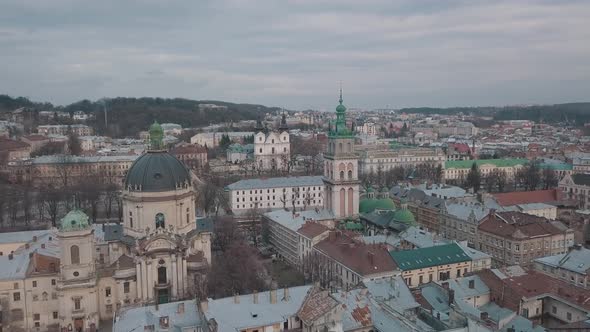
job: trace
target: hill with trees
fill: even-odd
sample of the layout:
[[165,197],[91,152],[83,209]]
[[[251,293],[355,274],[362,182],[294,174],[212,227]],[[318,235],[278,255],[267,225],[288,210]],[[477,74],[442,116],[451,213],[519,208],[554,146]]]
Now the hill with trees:
[[516,106],[494,107],[463,107],[441,108],[430,108],[426,107],[418,108],[403,108],[399,112],[409,113],[432,114],[454,115],[461,114],[476,116],[489,116],[498,121],[505,120],[531,120],[536,122],[553,123],[566,123],[577,126],[582,126],[586,123],[590,122],[590,102],[581,102],[579,103],[569,103],[549,105]]
[[[108,115],[108,131],[105,127],[104,114],[105,103],[98,101],[83,100],[64,106],[56,106],[49,103],[37,103],[23,97],[14,98],[6,95],[0,95],[0,114],[24,107],[32,111],[59,111],[72,113],[76,111],[82,111],[86,113],[95,115],[94,123],[88,123],[96,128],[99,134],[108,133],[115,137],[135,136],[140,130],[146,130],[153,121],[177,123],[186,128],[204,126],[217,123],[245,120],[254,120],[268,112],[274,112],[280,109],[261,105],[247,104],[238,104],[220,101],[204,100],[200,101],[180,98],[169,99],[165,98],[131,98],[119,97],[106,100],[106,107]],[[227,107],[212,109],[199,109],[199,104],[211,104]]]

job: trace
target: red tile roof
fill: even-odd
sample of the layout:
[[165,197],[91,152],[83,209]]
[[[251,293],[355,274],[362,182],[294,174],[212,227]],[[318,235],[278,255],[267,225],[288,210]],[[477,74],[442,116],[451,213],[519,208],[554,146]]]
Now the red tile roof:
[[329,229],[325,226],[316,222],[308,221],[300,228],[297,232],[306,237],[310,239],[320,235]]
[[332,297],[328,291],[323,291],[318,287],[313,287],[310,291],[306,297],[298,313],[298,317],[304,322],[310,324],[314,322],[319,318],[331,311],[335,307],[338,305],[338,302]]
[[28,144],[23,142],[10,139],[6,139],[0,138],[0,150],[3,151],[12,151],[29,148],[31,146]]
[[32,134],[30,135],[25,136],[21,137],[30,141],[42,141],[49,140],[49,137],[43,135],[37,134]]
[[554,189],[547,190],[540,190],[521,192],[514,192],[493,194],[493,196],[499,205],[504,206],[508,206],[521,204],[538,203],[550,203],[558,201],[561,199],[561,191]]
[[490,289],[491,295],[491,300],[495,302],[499,305],[517,312],[522,298],[526,299],[547,294],[551,294],[552,296],[577,305],[590,311],[590,290],[580,288],[563,281],[551,277],[536,271],[530,271],[526,274],[518,276],[514,276],[503,279],[499,277],[491,270],[483,270],[476,273]]
[[350,237],[339,232],[332,232],[329,237],[318,243],[315,248],[329,257],[337,261],[351,270],[362,276],[385,272],[394,271],[397,267],[395,263],[389,254],[386,246],[379,244],[367,244],[357,241]]
[[505,238],[520,240],[532,237],[547,236],[559,234],[563,234],[563,232],[544,218],[517,212],[497,212],[488,214],[478,227],[479,230]]

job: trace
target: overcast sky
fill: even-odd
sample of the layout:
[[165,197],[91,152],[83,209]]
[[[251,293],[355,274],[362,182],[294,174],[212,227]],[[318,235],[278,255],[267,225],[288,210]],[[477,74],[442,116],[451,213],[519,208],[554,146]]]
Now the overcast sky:
[[466,1],[322,0],[211,0],[0,0],[0,93],[27,96],[35,100],[66,104],[85,98],[96,99],[105,96],[141,96],[180,97],[254,103],[292,108],[332,109],[336,105],[339,82],[343,82],[345,104],[349,107],[466,106],[590,101],[590,1]]

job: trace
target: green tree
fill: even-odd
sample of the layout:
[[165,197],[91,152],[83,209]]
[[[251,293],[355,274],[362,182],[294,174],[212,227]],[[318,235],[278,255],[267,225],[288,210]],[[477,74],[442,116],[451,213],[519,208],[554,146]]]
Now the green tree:
[[467,176],[465,184],[467,188],[472,188],[475,194],[478,192],[481,186],[481,174],[477,165],[476,162],[473,162],[472,166]]
[[229,146],[231,144],[231,140],[228,134],[223,134],[220,141],[219,146],[222,150],[226,150]]
[[70,131],[69,135],[68,136],[68,148],[70,155],[80,155],[82,151],[81,143],[78,137],[74,132]]

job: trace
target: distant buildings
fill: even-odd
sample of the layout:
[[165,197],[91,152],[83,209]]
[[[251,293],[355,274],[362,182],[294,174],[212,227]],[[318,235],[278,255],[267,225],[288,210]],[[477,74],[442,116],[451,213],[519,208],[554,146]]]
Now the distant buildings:
[[243,142],[244,138],[252,136],[256,133],[252,132],[205,132],[203,133],[199,133],[191,137],[191,144],[195,144],[209,148],[214,148],[218,146],[221,140],[224,135],[228,136],[232,142]]
[[0,164],[5,164],[9,161],[18,160],[29,159],[30,155],[32,149],[30,144],[20,141],[9,139],[4,138],[0,138]]
[[67,135],[71,132],[78,136],[91,136],[94,132],[93,128],[86,125],[80,124],[73,124],[71,125],[41,125],[37,127],[38,133],[44,135]]
[[204,147],[198,145],[190,144],[181,144],[171,149],[170,153],[180,160],[190,169],[198,169],[203,167],[207,164],[208,160],[207,151]]
[[506,179],[513,180],[519,169],[520,169],[530,161],[527,159],[481,159],[477,160],[465,160],[447,161],[445,164],[444,176],[445,180],[462,180],[466,178],[474,163],[478,166],[481,175],[485,176],[495,171],[503,171],[506,175]]
[[397,149],[389,150],[365,151],[361,152],[359,162],[359,170],[361,174],[375,173],[379,170],[385,172],[393,169],[396,167],[413,168],[420,164],[432,163],[435,167],[439,165],[444,166],[446,158],[444,153],[441,149],[433,148],[401,148]]

